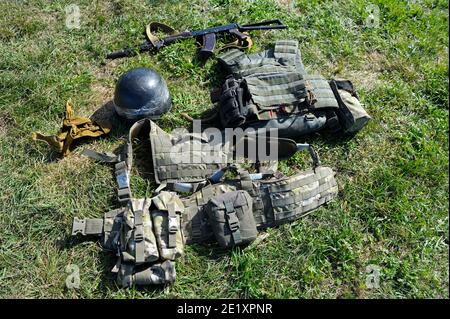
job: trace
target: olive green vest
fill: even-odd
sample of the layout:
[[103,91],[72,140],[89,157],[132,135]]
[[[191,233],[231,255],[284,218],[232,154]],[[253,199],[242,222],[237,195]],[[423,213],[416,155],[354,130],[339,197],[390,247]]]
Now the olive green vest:
[[303,113],[308,110],[331,109],[337,109],[338,105],[328,81],[318,75],[308,75],[302,63],[297,41],[291,40],[276,41],[274,48],[260,53],[247,55],[238,49],[229,50],[218,57],[220,62],[234,79],[241,82],[248,96],[244,98],[244,103],[250,115],[254,115],[259,120],[266,120],[289,114]]

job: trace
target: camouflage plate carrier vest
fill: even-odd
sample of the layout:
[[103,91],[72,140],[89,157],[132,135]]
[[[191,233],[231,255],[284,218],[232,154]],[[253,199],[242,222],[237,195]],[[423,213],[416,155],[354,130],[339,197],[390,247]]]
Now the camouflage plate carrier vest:
[[318,75],[311,75],[306,72],[301,59],[297,41],[291,40],[276,41],[274,48],[255,54],[247,55],[240,50],[234,49],[222,54],[218,58],[228,74],[222,88],[220,96],[212,97],[213,102],[218,102],[220,107],[220,119],[223,127],[232,127],[275,128],[279,129],[279,136],[292,138],[325,129],[333,131],[341,130],[347,133],[356,133],[367,123],[370,117],[361,105],[351,82],[347,80],[333,80],[329,81]]
[[[247,244],[255,240],[259,230],[280,225],[295,220],[337,197],[338,189],[333,170],[329,167],[321,166],[317,154],[310,152],[313,162],[312,169],[287,177],[278,172],[271,174],[265,174],[265,178],[260,180],[252,180],[247,172],[241,169],[237,170],[237,178],[229,179],[213,184],[206,177],[200,183],[201,175],[187,174],[189,180],[193,180],[195,193],[182,198],[176,192],[162,191],[152,198],[137,199],[132,197],[129,180],[133,156],[132,139],[142,133],[150,139],[153,163],[157,165],[154,171],[156,181],[166,180],[167,175],[157,175],[164,163],[159,161],[178,138],[172,139],[174,135],[166,133],[150,120],[146,119],[136,123],[131,129],[125,153],[119,156],[108,154],[97,154],[93,157],[115,163],[119,200],[123,207],[105,213],[103,218],[74,219],[71,235],[95,235],[101,237],[104,249],[114,252],[118,260],[112,271],[117,274],[117,281],[120,286],[163,284],[171,283],[176,279],[175,260],[183,254],[185,244],[216,241],[224,248]],[[174,183],[188,180],[184,177],[170,180]],[[212,167],[204,176],[213,172]]]
[[[160,185],[157,191],[167,188],[171,190],[173,183],[184,182],[192,183],[197,187],[214,173],[232,163],[243,163],[244,158],[237,158],[233,152],[233,147],[227,147],[223,141],[214,141],[207,138],[206,134],[200,133],[190,133],[183,131],[174,131],[170,133],[165,132],[155,123],[149,119],[143,119],[133,124],[130,130],[125,152],[118,157],[112,154],[101,154],[85,150],[84,154],[107,162],[116,162],[116,175],[119,186],[118,197],[126,202],[131,196],[128,180],[132,164],[133,152],[132,144],[134,140],[144,139],[150,141],[152,163],[155,182]],[[286,158],[284,154],[291,155],[288,150],[284,152],[287,144],[296,143],[292,140],[284,139],[266,139],[272,143],[277,143],[279,153],[269,156],[273,158]],[[257,159],[252,156],[247,156],[246,161],[254,163]],[[244,135],[240,137],[246,137],[251,141],[253,135]],[[257,144],[257,138],[253,143]]]

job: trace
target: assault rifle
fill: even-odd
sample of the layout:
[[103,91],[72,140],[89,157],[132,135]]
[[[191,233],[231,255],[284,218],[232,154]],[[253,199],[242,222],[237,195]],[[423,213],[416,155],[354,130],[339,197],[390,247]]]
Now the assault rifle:
[[[149,24],[146,29],[146,33],[148,40],[136,49],[128,48],[107,54],[106,58],[111,59],[133,56],[138,52],[156,52],[161,48],[169,45],[179,40],[194,38],[198,40],[202,43],[202,47],[199,53],[201,58],[206,59],[212,55],[216,44],[216,39],[217,35],[229,34],[237,37],[241,47],[250,47],[252,43],[250,37],[243,32],[255,30],[283,29],[288,28],[280,20],[276,19],[252,24],[240,25],[235,23],[199,30],[176,33],[172,28],[164,24],[155,22]],[[170,35],[160,39],[153,33],[159,31],[167,33]]]

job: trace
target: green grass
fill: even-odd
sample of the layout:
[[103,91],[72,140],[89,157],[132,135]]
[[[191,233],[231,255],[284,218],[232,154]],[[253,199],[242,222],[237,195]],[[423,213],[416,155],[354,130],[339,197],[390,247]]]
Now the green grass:
[[[298,298],[448,298],[449,277],[448,90],[448,1],[405,1],[383,0],[372,1],[380,10],[379,28],[368,28],[365,23],[368,16],[366,1],[295,1],[293,8],[288,1],[193,0],[189,6],[175,1],[44,1],[7,1],[0,1],[0,51],[0,242],[0,297],[113,298],[183,297],[190,298],[243,297]],[[310,71],[316,71],[328,77],[347,77],[353,81],[373,121],[353,139],[345,140],[319,134],[300,140],[314,143],[325,165],[335,168],[340,187],[338,200],[294,223],[266,231],[269,235],[258,245],[227,253],[214,247],[190,246],[177,266],[178,279],[174,285],[163,288],[118,289],[110,272],[115,259],[101,250],[98,242],[73,239],[69,236],[73,216],[100,217],[104,211],[117,207],[112,169],[78,155],[86,148],[109,152],[120,146],[126,136],[126,127],[120,126],[108,137],[81,143],[68,158],[60,159],[46,145],[31,141],[31,132],[55,133],[60,127],[66,100],[71,99],[78,114],[88,116],[112,98],[115,81],[128,68],[140,66],[153,67],[166,78],[173,98],[174,108],[158,123],[166,130],[190,124],[179,115],[186,111],[194,118],[210,107],[209,92],[220,80],[215,74],[216,62],[213,58],[203,68],[195,58],[196,46],[193,40],[175,44],[152,56],[146,55],[115,61],[106,61],[103,56],[109,51],[141,43],[143,26],[150,21],[166,22],[179,30],[200,28],[232,22],[249,23],[274,18],[281,18],[290,28],[284,31],[254,32],[255,52],[268,47],[277,39],[290,38],[299,40],[304,63]],[[136,195],[151,195],[155,185],[145,172],[136,171],[132,183]],[[80,6],[82,28],[69,30],[65,25],[65,7],[73,3]],[[80,289],[67,289],[65,267],[70,264],[79,265],[81,282]],[[306,156],[299,154],[279,165],[284,172],[293,173],[307,167]],[[377,265],[381,272],[379,289],[365,287],[367,265]]]

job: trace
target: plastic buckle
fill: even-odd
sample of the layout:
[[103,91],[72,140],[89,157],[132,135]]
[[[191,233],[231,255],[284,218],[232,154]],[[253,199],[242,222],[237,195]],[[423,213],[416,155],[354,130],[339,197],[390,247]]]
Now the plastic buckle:
[[173,234],[177,232],[178,228],[177,218],[175,217],[169,217],[168,223],[169,233]]
[[134,213],[134,227],[135,225],[134,234],[134,238],[136,242],[140,242],[144,239],[143,232],[143,218],[142,214],[143,214],[142,210],[136,210]]
[[309,113],[305,114],[305,120],[308,121],[313,121],[317,118],[313,115],[314,114]]
[[74,218],[73,223],[72,232],[72,236],[79,234],[85,235],[86,220],[84,219],[82,219]]
[[228,221],[229,226],[231,231],[234,232],[239,229],[239,221],[235,212],[233,211],[234,212],[227,213]]
[[131,191],[129,187],[128,188],[120,189],[118,189],[117,193],[118,197],[118,201],[122,204],[130,201],[131,199]]
[[115,166],[115,171],[116,179],[118,184],[118,188],[121,189],[129,187],[130,184],[129,179],[129,175],[126,164],[123,160],[122,162],[117,163]]
[[134,237],[135,242],[139,242],[143,241],[144,238],[143,233],[139,228],[142,228],[140,227],[136,227]]
[[116,179],[118,186],[118,192],[117,190],[118,198],[119,202],[122,203],[128,202],[131,198],[131,193],[129,175],[126,162],[122,161],[116,164],[115,165],[115,171]]

